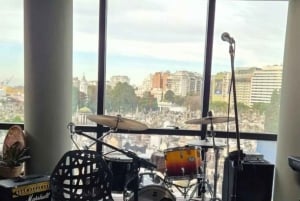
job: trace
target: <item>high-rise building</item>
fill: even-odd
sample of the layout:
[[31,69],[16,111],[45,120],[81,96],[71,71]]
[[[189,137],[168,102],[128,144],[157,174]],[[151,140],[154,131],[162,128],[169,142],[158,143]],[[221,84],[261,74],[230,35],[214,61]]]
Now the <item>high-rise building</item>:
[[185,71],[178,71],[169,75],[167,82],[167,87],[168,89],[173,91],[175,95],[181,96],[194,95],[200,95],[201,92],[202,80],[201,76],[198,73]]
[[275,65],[277,66],[267,66],[262,68],[255,71],[251,80],[251,101],[250,99],[251,104],[260,102],[261,103],[269,103],[271,102],[271,98],[274,91],[278,91],[279,92],[281,88],[282,78],[282,66],[281,66]]
[[231,79],[231,74],[228,72],[220,72],[213,76],[212,75],[211,88],[211,100],[214,101],[218,101],[227,102],[228,100],[230,83]]
[[171,73],[167,71],[165,72],[155,72],[152,78],[152,89],[158,88],[164,90],[167,88],[167,79],[169,78],[170,74]]
[[[238,102],[243,103],[250,106],[254,103],[270,103],[272,94],[276,89],[279,93],[280,88],[281,90],[282,72],[282,66],[267,66],[260,68],[255,67],[243,68],[236,68],[235,72],[236,94]],[[220,72],[213,76],[212,79],[211,93],[212,101],[221,101],[228,102],[228,96],[230,92],[231,76],[231,72]]]
[[251,82],[254,72],[261,69],[255,67],[251,67],[249,68],[238,68],[235,70],[236,88],[236,94],[238,102],[242,103],[249,106],[251,105],[250,101],[251,91]]

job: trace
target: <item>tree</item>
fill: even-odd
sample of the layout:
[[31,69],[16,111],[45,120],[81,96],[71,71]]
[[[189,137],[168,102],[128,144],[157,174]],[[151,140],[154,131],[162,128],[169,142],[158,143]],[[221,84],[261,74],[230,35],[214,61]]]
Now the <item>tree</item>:
[[167,90],[164,96],[164,99],[165,101],[173,103],[175,99],[175,94],[172,90],[168,90],[168,92]]
[[127,83],[122,83],[120,82],[116,84],[116,85],[113,89],[111,95],[112,100],[111,101],[113,110],[120,113],[127,112],[133,112],[135,109],[137,105],[137,97],[135,93],[134,88]]
[[139,108],[141,108],[144,112],[148,112],[152,110],[153,111],[158,109],[158,105],[157,100],[149,91],[145,92],[144,91],[143,97],[139,99]]
[[240,113],[245,113],[249,111],[250,109],[251,108],[247,105],[241,102],[238,102],[237,105],[238,111],[242,112]]
[[210,102],[209,108],[211,109],[209,110],[212,110],[218,113],[226,113],[228,109],[228,107],[229,107],[227,102],[223,101],[212,101],[214,102]]
[[174,99],[174,103],[180,106],[182,106],[184,104],[185,98],[186,97],[179,96],[175,96]]
[[252,105],[252,109],[257,112],[261,115],[262,115],[266,112],[268,105],[267,103],[255,103]]
[[72,111],[74,114],[79,106],[79,90],[78,88],[73,86],[72,89]]
[[265,117],[265,131],[270,132],[278,133],[279,112],[280,106],[280,91],[276,90],[274,90],[271,97],[271,101],[266,110]]
[[200,96],[188,96],[185,98],[184,105],[184,106],[190,110],[191,111],[197,111],[201,109],[201,105],[200,100],[201,100]]
[[113,90],[111,86],[109,85],[106,86],[105,94],[105,98],[104,105],[106,111],[107,109],[107,112],[112,112],[113,110],[113,106],[112,99],[113,101],[112,94],[112,90]]
[[93,85],[89,85],[91,86],[88,86],[87,93],[88,98],[87,103],[88,108],[90,108],[94,114],[97,110],[97,86]]

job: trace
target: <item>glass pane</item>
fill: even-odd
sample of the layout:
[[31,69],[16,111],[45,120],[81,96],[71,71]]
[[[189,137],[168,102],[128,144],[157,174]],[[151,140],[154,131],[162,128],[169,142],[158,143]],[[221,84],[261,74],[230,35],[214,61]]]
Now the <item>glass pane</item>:
[[184,122],[193,117],[199,117],[201,113],[201,102],[203,75],[203,67],[207,6],[207,1],[189,1],[173,0],[161,1],[131,0],[130,2],[119,0],[108,1],[107,33],[107,64],[106,75],[107,81],[105,101],[105,110],[106,114],[113,115],[121,114],[123,116],[143,122],[151,128],[169,128],[176,127],[185,129],[189,127]]
[[[222,33],[227,32],[236,41],[232,46],[235,51],[235,56],[233,65],[235,72],[235,81],[239,123],[240,131],[257,133],[264,132],[278,133],[278,128],[279,108],[282,73],[283,55],[288,1],[217,1],[215,23],[214,51],[211,83],[210,110],[213,110],[215,116],[222,116],[227,115],[228,107],[230,111],[230,116],[234,116],[233,98],[232,89],[230,97],[231,69],[231,65],[228,42],[222,41],[221,37]],[[221,130],[225,129],[225,125],[217,124],[216,129]],[[229,130],[235,130],[234,123]],[[272,10],[272,12],[265,12],[268,10]]]
[[73,94],[72,98],[73,122],[76,124],[85,125],[88,123],[86,117],[90,114],[96,113],[97,109],[97,98],[98,52],[98,38],[99,10],[99,1],[93,1],[77,0],[73,2],[73,73]]
[[0,17],[1,17],[0,24],[1,29],[0,40],[0,122],[12,122],[19,123],[24,122],[24,62],[23,23],[23,1],[14,0],[8,1],[1,0]]

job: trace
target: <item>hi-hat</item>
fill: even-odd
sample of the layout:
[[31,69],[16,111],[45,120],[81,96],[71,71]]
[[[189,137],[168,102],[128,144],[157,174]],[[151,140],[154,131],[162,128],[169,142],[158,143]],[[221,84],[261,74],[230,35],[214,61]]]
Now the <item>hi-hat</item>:
[[187,124],[210,124],[219,123],[223,123],[231,121],[235,120],[234,119],[234,117],[202,117],[204,118],[196,119],[192,119],[185,122]]
[[110,127],[108,128],[118,129],[129,130],[138,131],[142,131],[148,129],[147,125],[144,124],[140,122],[134,120],[123,118],[119,115],[118,116],[100,115],[91,115],[87,116],[88,119],[98,124],[104,125]]

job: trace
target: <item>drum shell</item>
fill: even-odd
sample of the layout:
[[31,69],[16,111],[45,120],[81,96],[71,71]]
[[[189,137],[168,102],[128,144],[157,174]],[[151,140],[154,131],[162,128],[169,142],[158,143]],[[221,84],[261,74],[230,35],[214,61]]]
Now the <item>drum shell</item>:
[[[176,199],[174,195],[165,187],[157,185],[149,185],[139,189],[138,194],[138,200],[141,201],[163,201],[161,200],[168,201],[176,201]],[[134,201],[134,194],[132,194],[129,200],[130,201]]]
[[199,174],[201,163],[202,165],[201,149],[200,147],[192,146],[186,146],[184,147],[178,147],[166,149],[164,152],[165,156],[166,176],[169,177],[192,177],[195,175]]
[[120,154],[109,154],[104,156],[104,158],[108,166],[112,173],[113,177],[112,187],[112,191],[118,192],[122,192],[127,184],[130,180],[132,176],[133,172],[133,168],[132,159]]

